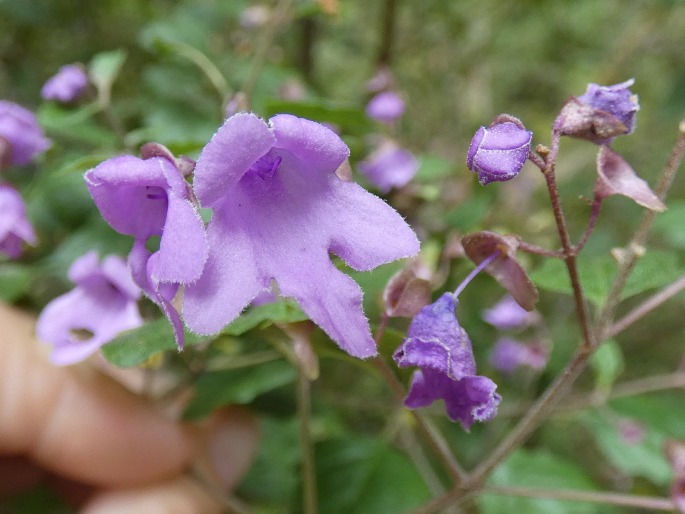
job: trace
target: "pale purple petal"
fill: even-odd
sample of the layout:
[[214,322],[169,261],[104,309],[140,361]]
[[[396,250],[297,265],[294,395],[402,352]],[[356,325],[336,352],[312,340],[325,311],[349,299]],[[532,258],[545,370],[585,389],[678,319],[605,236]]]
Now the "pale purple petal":
[[0,254],[3,254],[12,259],[18,258],[21,254],[24,243],[36,244],[36,237],[32,227],[26,216],[26,208],[19,192],[7,185],[0,185]]
[[239,113],[229,118],[203,149],[196,166],[194,180],[194,190],[203,207],[211,207],[232,189],[255,161],[267,153],[274,143],[274,136],[262,119],[250,113]]
[[370,100],[366,107],[366,115],[375,120],[386,123],[391,123],[397,120],[403,115],[405,108],[405,104],[400,95],[392,91],[386,91],[377,94]]
[[502,338],[497,341],[490,354],[489,361],[492,367],[501,372],[506,373],[511,373],[526,362],[528,352],[525,344],[519,342],[508,338]]
[[51,146],[51,141],[47,139],[34,114],[20,105],[4,100],[0,100],[0,137],[6,140],[10,146],[10,163],[16,165],[26,165],[38,154],[43,152]]
[[522,308],[511,295],[507,295],[490,309],[486,309],[483,313],[483,319],[488,323],[501,330],[511,330],[522,329],[534,324],[539,320],[539,316],[536,311],[530,312]]
[[88,78],[82,65],[75,64],[61,66],[56,75],[50,78],[43,86],[41,90],[41,95],[44,100],[56,100],[62,102],[70,102],[79,98],[86,91],[88,84]]
[[118,232],[140,238],[146,238],[152,235],[161,235],[166,219],[168,203],[166,190],[167,186],[164,168],[173,166],[168,160],[158,157],[145,160],[125,155],[107,160],[85,174],[86,183],[92,197],[105,220]]

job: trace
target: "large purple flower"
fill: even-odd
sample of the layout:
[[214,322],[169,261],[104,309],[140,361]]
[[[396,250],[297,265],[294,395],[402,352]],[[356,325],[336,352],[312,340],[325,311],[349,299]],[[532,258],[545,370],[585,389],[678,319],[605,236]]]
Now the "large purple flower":
[[[180,317],[171,302],[181,284],[189,284],[200,277],[207,254],[207,245],[202,221],[191,199],[189,186],[183,177],[172,157],[156,156],[145,159],[125,155],[109,159],[86,173],[85,177],[89,191],[104,218],[117,232],[133,236],[135,241],[129,257],[129,264],[135,281],[162,309],[172,323],[179,347],[183,345],[183,329]],[[149,238],[159,236],[159,250],[152,253],[145,247]]]
[[213,216],[207,228],[209,256],[201,278],[185,289],[183,313],[186,323],[192,330],[206,334],[214,333],[233,320],[260,292],[269,288],[272,280],[276,281],[282,294],[296,299],[309,317],[349,354],[363,359],[377,353],[368,323],[362,311],[362,292],[359,286],[331,262],[329,252],[336,254],[355,270],[369,270],[381,264],[415,254],[419,248],[417,237],[396,211],[355,183],[342,180],[334,173],[348,158],[349,149],[337,135],[318,123],[288,115],[277,115],[267,124],[253,114],[241,113],[229,118],[203,150],[195,168],[194,189],[203,206],[213,209]]
[[68,365],[82,360],[86,358],[123,331],[135,328],[143,324],[136,301],[140,296],[140,290],[133,282],[125,262],[117,256],[106,256],[100,266],[96,252],[89,252],[73,262],[69,270],[69,279],[77,285],[73,290],[52,300],[44,309],[37,320],[36,331],[38,338],[54,347],[50,359],[58,365]]
[[0,254],[5,255],[13,260],[21,256],[23,243],[36,244],[36,237],[34,231],[26,216],[25,206],[20,194],[14,189],[7,185],[0,185]]
[[55,75],[46,81],[41,90],[41,95],[44,100],[55,100],[61,102],[70,102],[79,98],[86,90],[88,86],[88,78],[82,65],[76,64],[70,64],[61,67]]
[[0,170],[4,164],[22,165],[27,164],[38,154],[44,151],[51,146],[50,140],[46,138],[34,114],[20,105],[4,100],[0,100],[0,139],[6,143],[0,146],[0,154],[8,151],[8,155],[0,155]]
[[413,376],[409,392],[405,400],[405,405],[412,409],[428,406],[438,399],[444,400],[448,416],[452,421],[459,421],[467,431],[475,421],[486,421],[495,416],[501,397],[495,392],[497,387],[493,381],[486,377],[476,375],[476,365],[470,340],[464,329],[460,326],[455,315],[457,300],[453,293],[444,293],[437,301],[423,308],[414,318],[409,328],[407,337],[395,352],[393,358],[400,367],[418,367]]

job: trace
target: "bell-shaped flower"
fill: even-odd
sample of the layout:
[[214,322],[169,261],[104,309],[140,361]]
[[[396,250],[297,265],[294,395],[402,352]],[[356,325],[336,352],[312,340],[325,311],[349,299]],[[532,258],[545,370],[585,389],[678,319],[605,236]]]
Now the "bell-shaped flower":
[[82,65],[76,64],[70,64],[60,67],[57,73],[45,82],[41,90],[41,97],[45,100],[54,100],[65,103],[76,100],[84,94],[88,86],[89,81],[86,73]]
[[414,373],[405,404],[409,408],[414,409],[427,406],[440,399],[444,400],[448,417],[453,421],[459,421],[467,431],[475,421],[487,421],[494,417],[502,397],[495,392],[497,385],[487,377],[476,375],[476,365],[470,340],[464,329],[460,326],[455,315],[457,300],[453,293],[445,293],[435,302],[425,307],[414,317],[408,331],[407,337],[395,352],[393,358],[400,367],[419,367]]
[[73,262],[69,270],[69,279],[77,285],[73,290],[50,301],[41,313],[37,321],[36,332],[39,339],[53,346],[50,360],[59,365],[67,365],[83,360],[98,350],[101,346],[115,338],[120,332],[141,326],[143,322],[137,307],[137,300],[140,296],[140,290],[131,278],[130,272],[124,260],[116,256],[107,256],[99,265],[97,252],[89,252]]
[[25,205],[19,193],[13,188],[7,185],[0,184],[0,255],[4,255],[12,259],[16,259],[21,255],[23,244],[27,243],[32,245],[36,243],[36,237],[32,226],[26,216],[26,212]]
[[362,292],[359,286],[330,261],[329,251],[357,270],[369,270],[388,262],[415,254],[420,247],[416,236],[400,215],[383,201],[353,182],[342,180],[335,172],[347,159],[350,150],[335,133],[318,123],[288,115],[276,115],[268,125],[254,114],[240,113],[229,118],[202,151],[195,170],[194,190],[202,205],[214,211],[207,228],[209,255],[201,279],[185,288],[183,312],[186,323],[191,330],[204,334],[215,333],[238,316],[243,309],[275,279],[282,295],[295,298],[307,315],[343,349],[353,356],[363,358],[375,355],[376,349],[367,320],[362,311]]
[[638,97],[629,90],[634,83],[634,78],[622,83],[609,86],[602,86],[592,83],[588,85],[586,93],[578,97],[571,97],[565,103],[559,115],[554,122],[554,130],[563,135],[584,139],[599,144],[609,144],[616,136],[632,133],[636,125],[636,114],[639,109]]
[[370,100],[366,107],[366,115],[370,118],[385,123],[392,123],[399,119],[403,114],[405,109],[405,103],[398,93],[391,91],[385,91],[377,94]]
[[38,154],[51,147],[51,141],[47,139],[34,114],[18,104],[4,100],[0,100],[0,139],[2,143],[0,147],[0,169],[7,165],[26,165]]
[[533,134],[524,127],[520,120],[510,115],[499,115],[488,128],[480,127],[472,139],[467,156],[467,165],[470,170],[477,173],[479,182],[483,185],[496,181],[507,181],[518,175],[528,158]]
[[[207,244],[202,220],[191,198],[191,191],[181,172],[188,165],[187,161],[174,159],[160,144],[143,147],[144,159],[126,155],[109,159],[87,172],[85,178],[90,193],[105,220],[119,233],[133,236],[135,240],[128,260],[135,282],[154,301],[160,306],[172,324],[179,348],[183,346],[183,325],[177,310],[171,303],[180,285],[190,284],[200,277],[207,255]],[[152,254],[145,246],[152,236],[159,236],[159,249]]]
[[597,157],[597,165],[598,177],[595,187],[595,196],[600,199],[617,194],[628,197],[640,205],[648,209],[659,212],[666,209],[665,205],[651,189],[647,183],[637,175],[629,164],[616,152],[607,146],[602,144]]
[[540,318],[539,314],[535,311],[530,312],[521,307],[511,295],[507,295],[491,308],[484,311],[482,316],[485,321],[499,330],[518,330],[523,329],[538,322]]
[[398,145],[393,140],[385,139],[378,147],[366,160],[359,163],[359,169],[380,192],[387,193],[392,189],[405,186],[416,174],[420,166],[418,161],[412,153]]

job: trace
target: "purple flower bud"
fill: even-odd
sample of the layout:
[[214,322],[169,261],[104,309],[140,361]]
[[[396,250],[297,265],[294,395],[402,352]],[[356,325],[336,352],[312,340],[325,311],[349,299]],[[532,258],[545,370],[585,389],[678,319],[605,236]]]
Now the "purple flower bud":
[[385,123],[392,123],[398,119],[403,115],[405,108],[405,104],[400,95],[392,91],[384,91],[374,96],[369,102],[366,107],[366,115],[370,118]]
[[19,193],[11,187],[6,185],[0,185],[0,254],[5,255],[11,259],[16,259],[21,255],[23,243],[36,244],[36,236],[30,223],[26,217],[25,206],[23,201]]
[[71,64],[60,67],[56,74],[47,81],[43,86],[41,90],[41,97],[45,100],[54,100],[65,103],[73,101],[77,99],[84,94],[88,86],[88,78],[82,65],[76,64]]
[[554,129],[562,135],[574,137],[587,140],[597,144],[608,144],[617,136],[631,133],[635,128],[635,117],[639,107],[637,96],[632,93],[629,89],[635,81],[631,79],[625,82],[610,86],[601,86],[592,83],[588,85],[586,93],[579,97],[572,97],[567,100],[554,123]]
[[38,154],[44,151],[51,146],[50,140],[46,138],[34,114],[28,110],[10,101],[0,100],[0,138],[4,139],[8,145],[9,158],[3,156],[0,163],[7,163],[15,165],[26,165]]
[[123,331],[135,328],[143,324],[136,302],[140,295],[140,290],[134,283],[125,262],[118,256],[108,256],[99,264],[96,252],[89,252],[73,262],[69,270],[69,279],[77,285],[73,290],[52,300],[42,312],[37,321],[36,332],[39,339],[54,346],[50,360],[59,365],[68,365],[85,359]]
[[407,150],[400,147],[391,140],[385,140],[366,160],[359,163],[359,168],[376,187],[383,193],[388,193],[391,189],[403,187],[414,177],[419,168],[419,163],[412,153]]
[[512,296],[507,295],[490,309],[483,311],[483,319],[488,323],[501,330],[516,330],[525,328],[536,323],[539,319],[539,315],[535,311],[531,312],[527,311],[520,306]]
[[479,182],[483,185],[496,181],[506,181],[515,177],[521,170],[529,155],[532,138],[532,132],[526,130],[522,123],[515,118],[507,115],[501,115],[496,118],[488,128],[482,127],[477,131],[472,140],[467,155],[467,165],[470,170],[478,174]]
[[636,125],[635,120],[636,114],[639,109],[638,97],[628,89],[634,84],[634,79],[630,79],[625,82],[609,86],[602,86],[592,83],[588,84],[587,90],[584,95],[578,97],[579,100],[595,108],[609,113],[620,120],[626,128],[625,134],[633,133]]
[[414,373],[405,404],[409,408],[414,409],[427,406],[439,399],[444,400],[448,416],[453,421],[459,421],[466,431],[476,421],[487,421],[495,416],[501,397],[496,392],[497,385],[488,378],[476,375],[476,365],[470,340],[464,329],[460,326],[454,312],[458,299],[451,293],[445,293],[435,302],[425,307],[414,317],[408,331],[407,337],[393,355],[394,360],[401,367],[415,366],[421,368]]

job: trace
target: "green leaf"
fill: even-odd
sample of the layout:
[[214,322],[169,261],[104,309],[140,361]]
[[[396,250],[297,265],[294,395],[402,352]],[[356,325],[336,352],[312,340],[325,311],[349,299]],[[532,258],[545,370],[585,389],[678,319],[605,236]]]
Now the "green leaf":
[[[623,299],[642,292],[669,284],[681,275],[678,259],[675,254],[659,251],[649,251],[639,259],[633,271],[629,277],[621,297]],[[581,257],[578,261],[579,275],[584,293],[589,301],[600,306],[606,298],[617,270],[617,264],[611,256],[605,255],[590,259]],[[540,288],[568,294],[572,293],[570,282],[565,264],[561,260],[555,259],[547,259],[542,265],[530,274],[530,278]]]
[[[295,417],[280,419],[263,416],[260,420],[261,439],[257,456],[238,489],[240,496],[246,498],[251,505],[267,503],[278,505],[278,510],[263,511],[278,513],[293,512],[287,508],[296,495],[299,478],[300,449],[299,438],[299,420]],[[254,512],[264,512],[255,508]]]
[[23,265],[8,262],[0,264],[0,300],[11,303],[21,297],[29,288],[33,280],[33,272],[27,267]]
[[186,419],[196,420],[205,417],[218,408],[230,404],[248,404],[258,396],[294,381],[296,377],[296,370],[287,362],[280,360],[260,364],[256,366],[242,368],[208,372],[201,375],[195,385],[195,395],[184,413]]
[[221,331],[222,334],[234,336],[239,336],[261,324],[268,325],[272,323],[292,323],[302,321],[309,319],[305,313],[292,301],[287,299],[280,299],[276,302],[251,307]]
[[429,155],[419,155],[420,167],[414,179],[415,182],[425,184],[433,183],[441,179],[446,178],[454,172],[454,164],[448,160],[437,156]]
[[680,249],[685,249],[685,232],[682,228],[682,220],[685,219],[685,202],[681,201],[673,201],[668,203],[668,210],[658,215],[655,220],[653,227],[654,232],[661,235],[674,247]]
[[624,358],[623,353],[619,345],[614,340],[608,340],[603,343],[592,356],[590,360],[590,364],[595,373],[595,385],[598,390],[605,392],[609,392],[613,384],[623,371],[624,367]]
[[[125,332],[106,345],[102,346],[102,353],[109,362],[118,367],[134,367],[141,364],[158,352],[177,349],[171,325],[166,318],[159,318],[136,329]],[[206,340],[206,336],[199,336],[185,331],[185,345],[190,346]]]
[[107,90],[111,89],[112,84],[120,72],[127,55],[126,51],[122,49],[112,50],[114,51],[103,52],[95,55],[90,61],[88,72],[91,81],[99,91]]
[[335,124],[345,131],[351,132],[356,134],[366,132],[372,127],[371,121],[367,118],[363,110],[357,107],[342,105],[327,101],[315,101],[301,102],[277,100],[268,100],[264,106],[265,116],[270,117],[276,114],[282,113],[286,113],[320,122],[325,122]]
[[116,135],[109,130],[102,127],[93,120],[93,115],[101,110],[98,104],[93,103],[76,110],[70,109],[59,105],[53,102],[48,102],[41,105],[37,112],[39,123],[50,133],[66,139],[85,142],[98,147],[115,147],[117,143]]
[[316,446],[316,462],[319,505],[320,512],[331,514],[365,513],[384,514],[395,514],[408,511],[429,499],[430,494],[423,480],[413,464],[407,457],[383,441],[366,439],[329,440]]
[[[490,486],[512,486],[548,489],[563,489],[592,490],[596,489],[594,484],[578,466],[559,457],[543,451],[518,450],[514,453],[495,470],[487,482]],[[567,514],[580,514],[607,513],[606,507],[588,503],[487,494],[482,494],[477,501],[483,513]]]
[[468,201],[453,209],[445,214],[445,222],[452,228],[458,229],[463,232],[468,232],[474,230],[487,214],[492,205],[491,199],[484,195],[480,195],[472,198]]
[[597,412],[587,412],[582,416],[582,421],[588,428],[597,445],[612,465],[625,474],[632,477],[640,476],[648,479],[657,485],[666,486],[671,481],[671,470],[663,453],[663,446],[667,438],[665,434],[651,427],[646,428],[644,439],[636,443],[628,443],[621,438],[616,425],[611,423]]

